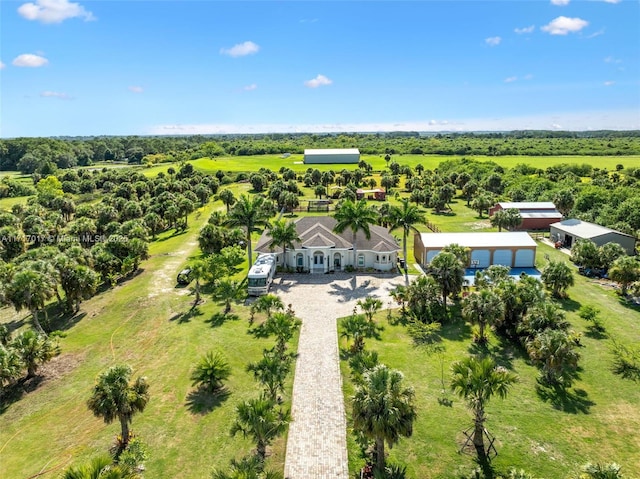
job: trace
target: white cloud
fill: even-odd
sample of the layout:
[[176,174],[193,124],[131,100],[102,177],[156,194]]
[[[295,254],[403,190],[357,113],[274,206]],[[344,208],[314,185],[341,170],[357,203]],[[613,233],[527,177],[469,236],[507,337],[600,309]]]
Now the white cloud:
[[569,4],[570,2],[570,0],[551,0],[551,4],[557,6],[565,6]]
[[254,83],[243,87],[243,90],[246,91],[252,91],[257,89],[257,84]]
[[21,54],[13,60],[12,65],[20,67],[40,67],[48,64],[48,60],[42,56],[37,55],[33,54]]
[[607,63],[612,63],[617,64],[622,63],[622,60],[614,58],[613,56],[609,56],[605,58],[604,57],[604,62]]
[[273,133],[327,133],[352,132],[424,131],[436,132],[441,131],[498,131],[563,129],[574,131],[599,130],[640,130],[640,121],[636,109],[620,110],[585,111],[554,113],[518,117],[476,118],[466,118],[443,120],[407,121],[403,122],[341,123],[305,124],[301,123],[281,124],[270,123],[232,124],[175,124],[155,125],[148,128],[146,133],[151,135],[244,134]]
[[494,36],[496,37],[490,37],[485,39],[485,43],[486,43],[491,46],[496,46],[500,44],[502,39],[498,36]]
[[52,91],[44,91],[40,93],[40,97],[58,98],[56,99],[69,100],[73,98],[69,95],[65,93]]
[[233,57],[239,57],[257,53],[260,49],[259,45],[258,45],[251,41],[246,41],[243,43],[237,44],[230,48],[221,48],[220,51],[221,54],[226,55]]
[[67,0],[36,0],[35,3],[30,2],[22,5],[18,8],[18,13],[27,20],[39,21],[43,23],[60,23],[69,18],[82,18],[86,21],[96,20],[92,13],[88,11],[78,3],[71,3]]
[[134,93],[142,93],[144,92],[144,88],[140,86],[130,86],[129,85],[128,90]]
[[533,79],[533,75],[531,74],[527,74],[521,78],[524,80],[529,80]]
[[605,3],[616,4],[621,2],[621,0],[603,0]]
[[333,81],[327,77],[321,74],[318,74],[315,78],[304,82],[305,86],[309,87],[310,88],[316,88],[320,86],[332,85]]
[[613,86],[615,83],[615,81],[605,81],[604,84],[606,86]]
[[525,34],[532,33],[535,29],[535,25],[531,25],[531,26],[520,28],[515,28],[514,31],[515,33],[520,34]]
[[0,62],[0,70],[4,69],[6,65],[1,61]]
[[517,76],[510,76],[512,77],[508,77],[503,81],[506,83],[514,82],[518,80]]
[[601,29],[593,33],[586,37],[589,39],[594,38],[598,36],[602,35],[605,33],[605,29]]
[[552,35],[566,35],[569,33],[573,33],[578,32],[590,24],[588,21],[578,18],[571,18],[563,16],[560,16],[551,21],[548,25],[541,27],[542,30],[551,34]]

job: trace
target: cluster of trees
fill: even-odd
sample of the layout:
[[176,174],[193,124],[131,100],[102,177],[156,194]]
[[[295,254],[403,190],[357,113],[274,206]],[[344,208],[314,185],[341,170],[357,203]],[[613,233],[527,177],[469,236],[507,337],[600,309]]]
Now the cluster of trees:
[[27,381],[35,376],[39,367],[53,358],[59,351],[57,343],[52,339],[31,330],[26,330],[20,333],[14,339],[6,326],[0,325],[0,398],[11,391],[16,384],[22,381]]
[[366,154],[498,155],[634,155],[640,153],[640,135],[637,131],[623,132],[544,132],[540,131],[482,134],[467,133],[461,134],[383,134],[281,134],[259,135],[183,136],[140,136],[69,138],[20,138],[0,140],[0,170],[18,170],[28,173],[90,165],[95,162],[108,161],[125,161],[131,163],[151,163],[227,155],[236,156],[290,153],[303,153],[305,148],[346,148],[357,147]]
[[262,389],[261,394],[256,398],[245,400],[236,406],[236,416],[230,431],[231,435],[241,434],[252,439],[256,446],[256,452],[239,460],[232,460],[228,469],[216,469],[211,476],[215,479],[232,479],[240,477],[249,477],[259,479],[282,479],[282,474],[264,469],[268,446],[276,439],[285,433],[291,418],[290,410],[279,406],[283,401],[284,383],[292,368],[295,354],[288,352],[288,344],[294,336],[301,323],[295,317],[290,307],[286,310],[281,300],[276,295],[265,295],[256,300],[252,306],[251,312],[252,324],[256,313],[264,313],[267,317],[259,324],[248,331],[256,337],[275,337],[274,347],[263,350],[263,356],[260,360],[247,365],[247,371],[251,373]]
[[[205,204],[218,189],[217,179],[196,173],[188,163],[178,171],[150,179],[141,174],[115,170],[91,171],[68,170],[59,176],[49,176],[38,181],[36,195],[25,205],[14,205],[11,212],[0,212],[0,301],[19,310],[26,309],[31,312],[35,329],[43,335],[48,322],[47,303],[54,297],[67,312],[77,312],[81,301],[94,295],[100,283],[114,285],[117,280],[135,272],[148,253],[148,242],[162,231],[172,228],[179,230],[187,227],[187,216],[201,205]],[[78,192],[101,192],[101,201],[83,201]],[[45,326],[41,324],[39,317],[44,312]]]

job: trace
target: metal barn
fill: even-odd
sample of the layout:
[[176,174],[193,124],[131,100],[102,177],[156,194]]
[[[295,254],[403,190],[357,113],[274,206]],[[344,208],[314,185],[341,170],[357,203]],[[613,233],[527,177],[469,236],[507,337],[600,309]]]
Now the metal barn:
[[360,153],[358,148],[350,148],[346,149],[304,149],[304,164],[331,164],[335,163],[344,164],[350,164],[352,163],[357,164],[360,160]]

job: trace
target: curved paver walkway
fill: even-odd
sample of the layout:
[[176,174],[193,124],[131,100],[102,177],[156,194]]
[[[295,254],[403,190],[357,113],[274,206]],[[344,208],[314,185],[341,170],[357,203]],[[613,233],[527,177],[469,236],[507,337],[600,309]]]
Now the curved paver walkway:
[[336,274],[332,275],[287,275],[276,279],[272,292],[280,296],[285,304],[291,304],[297,316],[302,319],[293,389],[292,410],[293,419],[289,428],[285,464],[285,479],[348,479],[346,436],[346,422],[340,371],[336,319],[351,314],[358,300],[371,296],[381,299],[385,308],[389,301],[389,291],[405,280],[400,276],[388,277]]

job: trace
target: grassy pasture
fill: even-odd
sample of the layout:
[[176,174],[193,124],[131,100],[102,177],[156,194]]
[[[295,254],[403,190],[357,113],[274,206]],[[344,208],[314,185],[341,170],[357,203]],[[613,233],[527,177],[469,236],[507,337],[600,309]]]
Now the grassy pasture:
[[[214,320],[222,308],[205,295],[206,301],[193,316],[185,315],[193,298],[187,290],[175,287],[175,276],[184,266],[188,258],[198,254],[195,237],[214,207],[221,207],[219,202],[210,204],[192,215],[188,232],[178,235],[163,233],[150,247],[150,259],[143,263],[141,273],[116,287],[108,290],[83,303],[80,315],[58,326],[68,334],[60,342],[62,354],[46,367],[46,379],[34,390],[15,402],[0,409],[0,478],[32,477],[42,471],[53,470],[38,477],[56,478],[66,466],[83,462],[109,448],[120,428],[117,423],[106,425],[88,411],[86,402],[97,374],[116,363],[125,362],[133,367],[135,375],[146,375],[151,386],[151,399],[145,412],[133,418],[133,431],[148,445],[150,453],[146,476],[157,478],[207,478],[213,467],[226,467],[231,458],[239,458],[250,452],[252,446],[248,439],[229,437],[229,429],[235,417],[235,405],[241,401],[259,395],[258,385],[245,370],[247,363],[260,359],[263,348],[272,346],[273,339],[257,339],[247,334],[248,308],[234,305],[233,311],[238,317],[222,322]],[[208,350],[220,350],[226,355],[232,367],[232,376],[228,382],[229,396],[213,401],[196,394],[190,383],[189,374],[196,361]],[[274,445],[269,463],[272,468],[282,470],[284,462],[285,438],[281,438]],[[21,326],[24,320],[16,318],[6,307],[0,313],[3,322],[14,320],[13,326]],[[293,378],[291,374],[287,387],[289,400]]]
[[[505,475],[510,467],[523,468],[538,478],[554,479],[572,477],[585,462],[616,462],[622,465],[625,477],[640,477],[640,389],[637,383],[623,379],[611,372],[611,343],[613,339],[628,346],[637,346],[640,340],[640,309],[623,304],[613,290],[576,274],[576,283],[569,291],[569,298],[560,303],[575,332],[582,333],[581,368],[580,376],[566,396],[545,397],[536,391],[538,370],[528,362],[525,352],[495,335],[491,335],[488,350],[498,363],[519,375],[519,380],[505,401],[495,398],[489,402],[487,428],[497,439],[498,456],[492,461],[492,472]],[[464,403],[448,390],[449,367],[452,362],[478,350],[473,344],[471,327],[460,318],[444,326],[441,333],[441,352],[414,345],[404,326],[387,322],[385,313],[379,313],[376,320],[384,326],[381,341],[368,340],[366,348],[378,351],[380,361],[404,372],[407,384],[415,388],[418,417],[412,438],[403,438],[390,452],[390,460],[408,465],[409,477],[425,479],[457,477],[477,466],[473,455],[458,452],[461,445],[462,431],[472,425],[472,418]],[[607,333],[601,337],[590,334],[586,323],[576,313],[583,303],[598,306]],[[355,473],[363,464],[358,447],[354,441],[349,423],[348,439],[350,472]],[[354,391],[349,375],[349,367],[344,360],[341,364],[347,413],[350,416],[350,398]],[[566,255],[540,242],[538,253],[538,266],[542,267],[546,262],[543,255],[568,261]],[[454,401],[450,408],[437,402],[443,397]],[[347,345],[341,339],[341,348]]]
[[[212,174],[219,170],[227,172],[249,172],[258,171],[262,166],[277,172],[282,166],[301,173],[311,167],[323,171],[333,170],[338,171],[345,169],[352,170],[356,168],[356,164],[303,164],[303,155],[295,154],[285,158],[279,155],[233,156],[234,157],[202,158],[190,161],[194,167],[200,171]],[[606,168],[611,171],[615,171],[616,165],[621,164],[626,167],[635,166],[640,166],[640,155],[633,156],[500,156],[496,157],[484,156],[464,156],[466,158],[481,161],[491,161],[505,168],[512,168],[519,164],[527,164],[543,169],[560,163],[579,164],[585,163],[600,168]],[[435,169],[443,161],[464,158],[462,156],[423,155],[392,155],[392,160],[402,165],[408,165],[414,168],[417,164],[421,164],[427,169]],[[375,171],[383,171],[387,166],[383,155],[366,155],[362,154],[361,159],[371,164]],[[159,171],[166,172],[169,167],[178,168],[177,164],[162,164],[147,168],[143,168],[144,175],[155,176]]]

